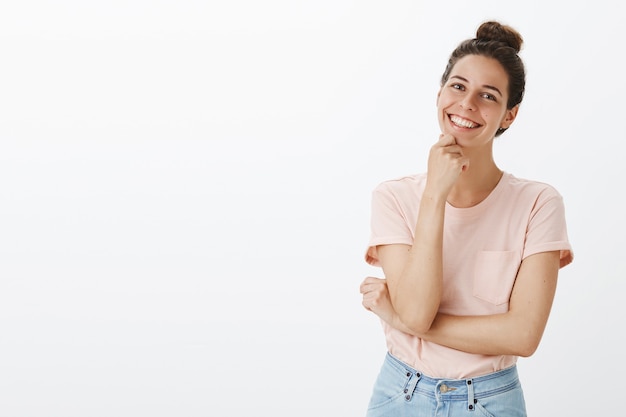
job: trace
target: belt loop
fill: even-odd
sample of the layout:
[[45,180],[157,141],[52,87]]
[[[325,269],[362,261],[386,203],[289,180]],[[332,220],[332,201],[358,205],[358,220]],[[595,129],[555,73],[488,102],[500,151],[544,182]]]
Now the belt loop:
[[477,402],[474,397],[474,385],[472,380],[467,378],[466,382],[468,397],[468,410],[470,411],[474,411],[475,409],[475,403]]
[[405,388],[404,392],[406,401],[410,401],[414,393],[416,386],[418,382],[421,378],[421,373],[417,372],[414,374],[407,372],[407,377],[408,375],[409,379]]

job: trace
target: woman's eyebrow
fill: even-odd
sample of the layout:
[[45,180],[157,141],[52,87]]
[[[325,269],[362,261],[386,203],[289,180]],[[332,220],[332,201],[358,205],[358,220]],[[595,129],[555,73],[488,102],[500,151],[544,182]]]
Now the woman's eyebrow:
[[[494,91],[498,93],[501,97],[502,95],[502,94],[500,90],[497,87],[489,85],[483,85],[483,88],[489,89]],[[454,75],[449,78],[453,78],[458,79],[466,83],[469,83],[469,81],[465,78],[461,76],[457,75]]]

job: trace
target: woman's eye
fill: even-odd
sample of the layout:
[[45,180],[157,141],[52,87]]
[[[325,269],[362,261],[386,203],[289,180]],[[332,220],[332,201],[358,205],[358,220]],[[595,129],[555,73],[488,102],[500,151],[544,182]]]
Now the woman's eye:
[[465,88],[462,85],[458,84],[451,84],[451,86],[453,89],[462,90]]
[[496,97],[493,95],[486,93],[485,93],[482,95],[484,99],[485,98],[489,100],[496,101]]

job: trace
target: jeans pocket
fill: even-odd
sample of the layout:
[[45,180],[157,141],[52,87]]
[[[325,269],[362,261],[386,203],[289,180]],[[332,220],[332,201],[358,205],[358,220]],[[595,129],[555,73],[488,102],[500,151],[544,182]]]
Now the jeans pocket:
[[485,417],[496,417],[500,416],[515,417],[526,417],[527,415],[523,390],[519,384],[516,388],[491,396],[479,399],[476,405],[475,410],[481,414],[478,415]]
[[473,285],[473,296],[497,306],[508,303],[521,261],[521,257],[518,251],[482,251],[478,255],[475,263]]

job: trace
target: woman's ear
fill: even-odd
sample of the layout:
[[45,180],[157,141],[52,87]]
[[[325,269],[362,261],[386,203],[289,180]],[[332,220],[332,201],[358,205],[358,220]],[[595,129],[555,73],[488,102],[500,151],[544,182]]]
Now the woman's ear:
[[510,109],[508,109],[502,122],[500,127],[504,129],[507,129],[512,124],[516,117],[519,109],[519,104]]

